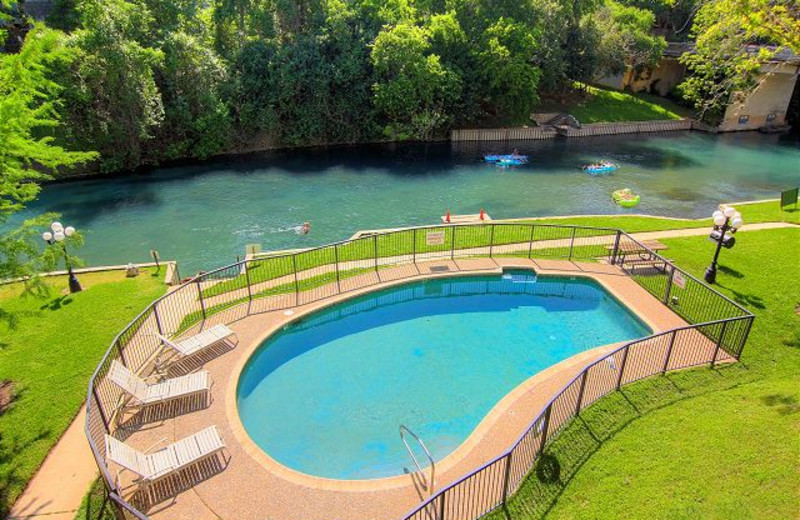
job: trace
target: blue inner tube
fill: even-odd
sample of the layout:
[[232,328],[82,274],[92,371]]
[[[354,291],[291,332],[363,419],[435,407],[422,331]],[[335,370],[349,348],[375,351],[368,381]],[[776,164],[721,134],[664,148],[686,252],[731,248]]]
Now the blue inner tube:
[[508,164],[521,164],[526,163],[528,159],[528,155],[516,155],[510,154],[502,155],[494,154],[490,154],[483,157],[484,161],[492,163],[499,163],[504,162]]
[[602,166],[598,167],[592,166],[584,166],[583,169],[586,172],[592,174],[602,174],[611,173],[619,169],[619,166],[615,165],[608,165],[606,166]]
[[498,161],[495,163],[501,166],[505,166],[518,165],[525,164],[526,161],[522,160],[514,159],[502,159]]

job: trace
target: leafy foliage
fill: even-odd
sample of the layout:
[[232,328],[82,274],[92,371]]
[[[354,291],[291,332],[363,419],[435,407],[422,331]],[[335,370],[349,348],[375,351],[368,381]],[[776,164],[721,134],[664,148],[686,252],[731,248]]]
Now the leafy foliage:
[[100,150],[100,171],[128,169],[169,159],[204,158],[221,152],[259,149],[270,146],[339,143],[384,139],[428,139],[442,137],[452,125],[526,124],[542,93],[570,90],[575,80],[587,82],[611,71],[650,66],[663,50],[663,39],[648,35],[656,17],[640,6],[609,0],[218,0],[202,4],[193,0],[60,0],[49,23],[69,32],[66,46],[79,58],[58,66],[50,79],[64,85],[59,110],[64,122],[56,134],[63,144]]
[[696,37],[696,47],[694,52],[684,54],[681,60],[693,74],[681,84],[681,91],[684,97],[693,102],[706,118],[712,120],[720,116],[730,101],[740,101],[757,87],[765,63],[784,47],[796,53],[800,53],[800,6],[793,0],[710,0],[701,7],[695,19],[693,31]]
[[[61,90],[58,84],[48,78],[48,69],[56,64],[69,62],[74,56],[63,44],[63,36],[57,31],[38,28],[30,32],[20,53],[0,56],[0,225],[6,224],[10,216],[20,210],[37,196],[40,182],[50,178],[49,171],[72,166],[93,159],[96,154],[83,152],[71,152],[54,144],[53,129],[58,125],[55,98]],[[38,230],[54,215],[44,215],[24,222],[20,228],[4,231],[0,236],[0,279],[28,276],[54,265],[56,258],[48,248],[42,254],[36,241]]]

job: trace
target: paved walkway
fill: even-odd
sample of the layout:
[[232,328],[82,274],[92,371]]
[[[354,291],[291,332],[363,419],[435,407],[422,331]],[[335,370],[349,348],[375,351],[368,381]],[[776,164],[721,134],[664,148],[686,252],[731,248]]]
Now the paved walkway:
[[13,520],[47,518],[47,520],[72,520],[91,484],[97,476],[98,470],[85,437],[83,429],[87,410],[83,406],[76,417],[51,451],[38,471],[12,509],[8,518]]
[[[86,408],[82,408],[77,417],[64,433],[26,489],[12,508],[9,518],[14,520],[47,518],[49,520],[72,520],[85,494],[98,473],[83,432]],[[710,232],[707,227],[636,233],[631,235],[639,241],[706,235]],[[738,231],[742,232],[782,228],[800,228],[798,225],[784,222],[747,224]]]

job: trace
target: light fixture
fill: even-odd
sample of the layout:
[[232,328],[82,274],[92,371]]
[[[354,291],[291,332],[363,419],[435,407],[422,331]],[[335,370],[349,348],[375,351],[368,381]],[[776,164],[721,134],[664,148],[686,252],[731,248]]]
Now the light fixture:
[[46,231],[42,233],[41,237],[47,244],[52,245],[58,243],[61,245],[64,256],[65,263],[69,274],[69,288],[71,293],[81,292],[82,288],[73,270],[66,247],[65,239],[74,235],[76,231],[74,227],[70,226],[64,227],[60,222],[56,221],[49,226],[52,231]]
[[714,226],[713,230],[709,236],[709,239],[717,244],[716,250],[712,262],[706,270],[704,278],[706,282],[711,284],[715,283],[717,271],[717,261],[722,247],[729,249],[733,247],[735,243],[735,239],[732,235],[744,224],[741,214],[732,206],[727,206],[722,210],[716,210],[712,215]]

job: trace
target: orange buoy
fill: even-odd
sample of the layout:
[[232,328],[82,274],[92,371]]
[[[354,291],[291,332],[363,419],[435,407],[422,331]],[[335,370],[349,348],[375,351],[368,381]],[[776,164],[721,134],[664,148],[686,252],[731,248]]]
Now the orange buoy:
[[451,221],[450,212],[448,208],[446,212],[445,221],[446,223],[450,223]]
[[485,212],[483,208],[481,208],[480,211],[479,218],[481,221],[485,220]]

